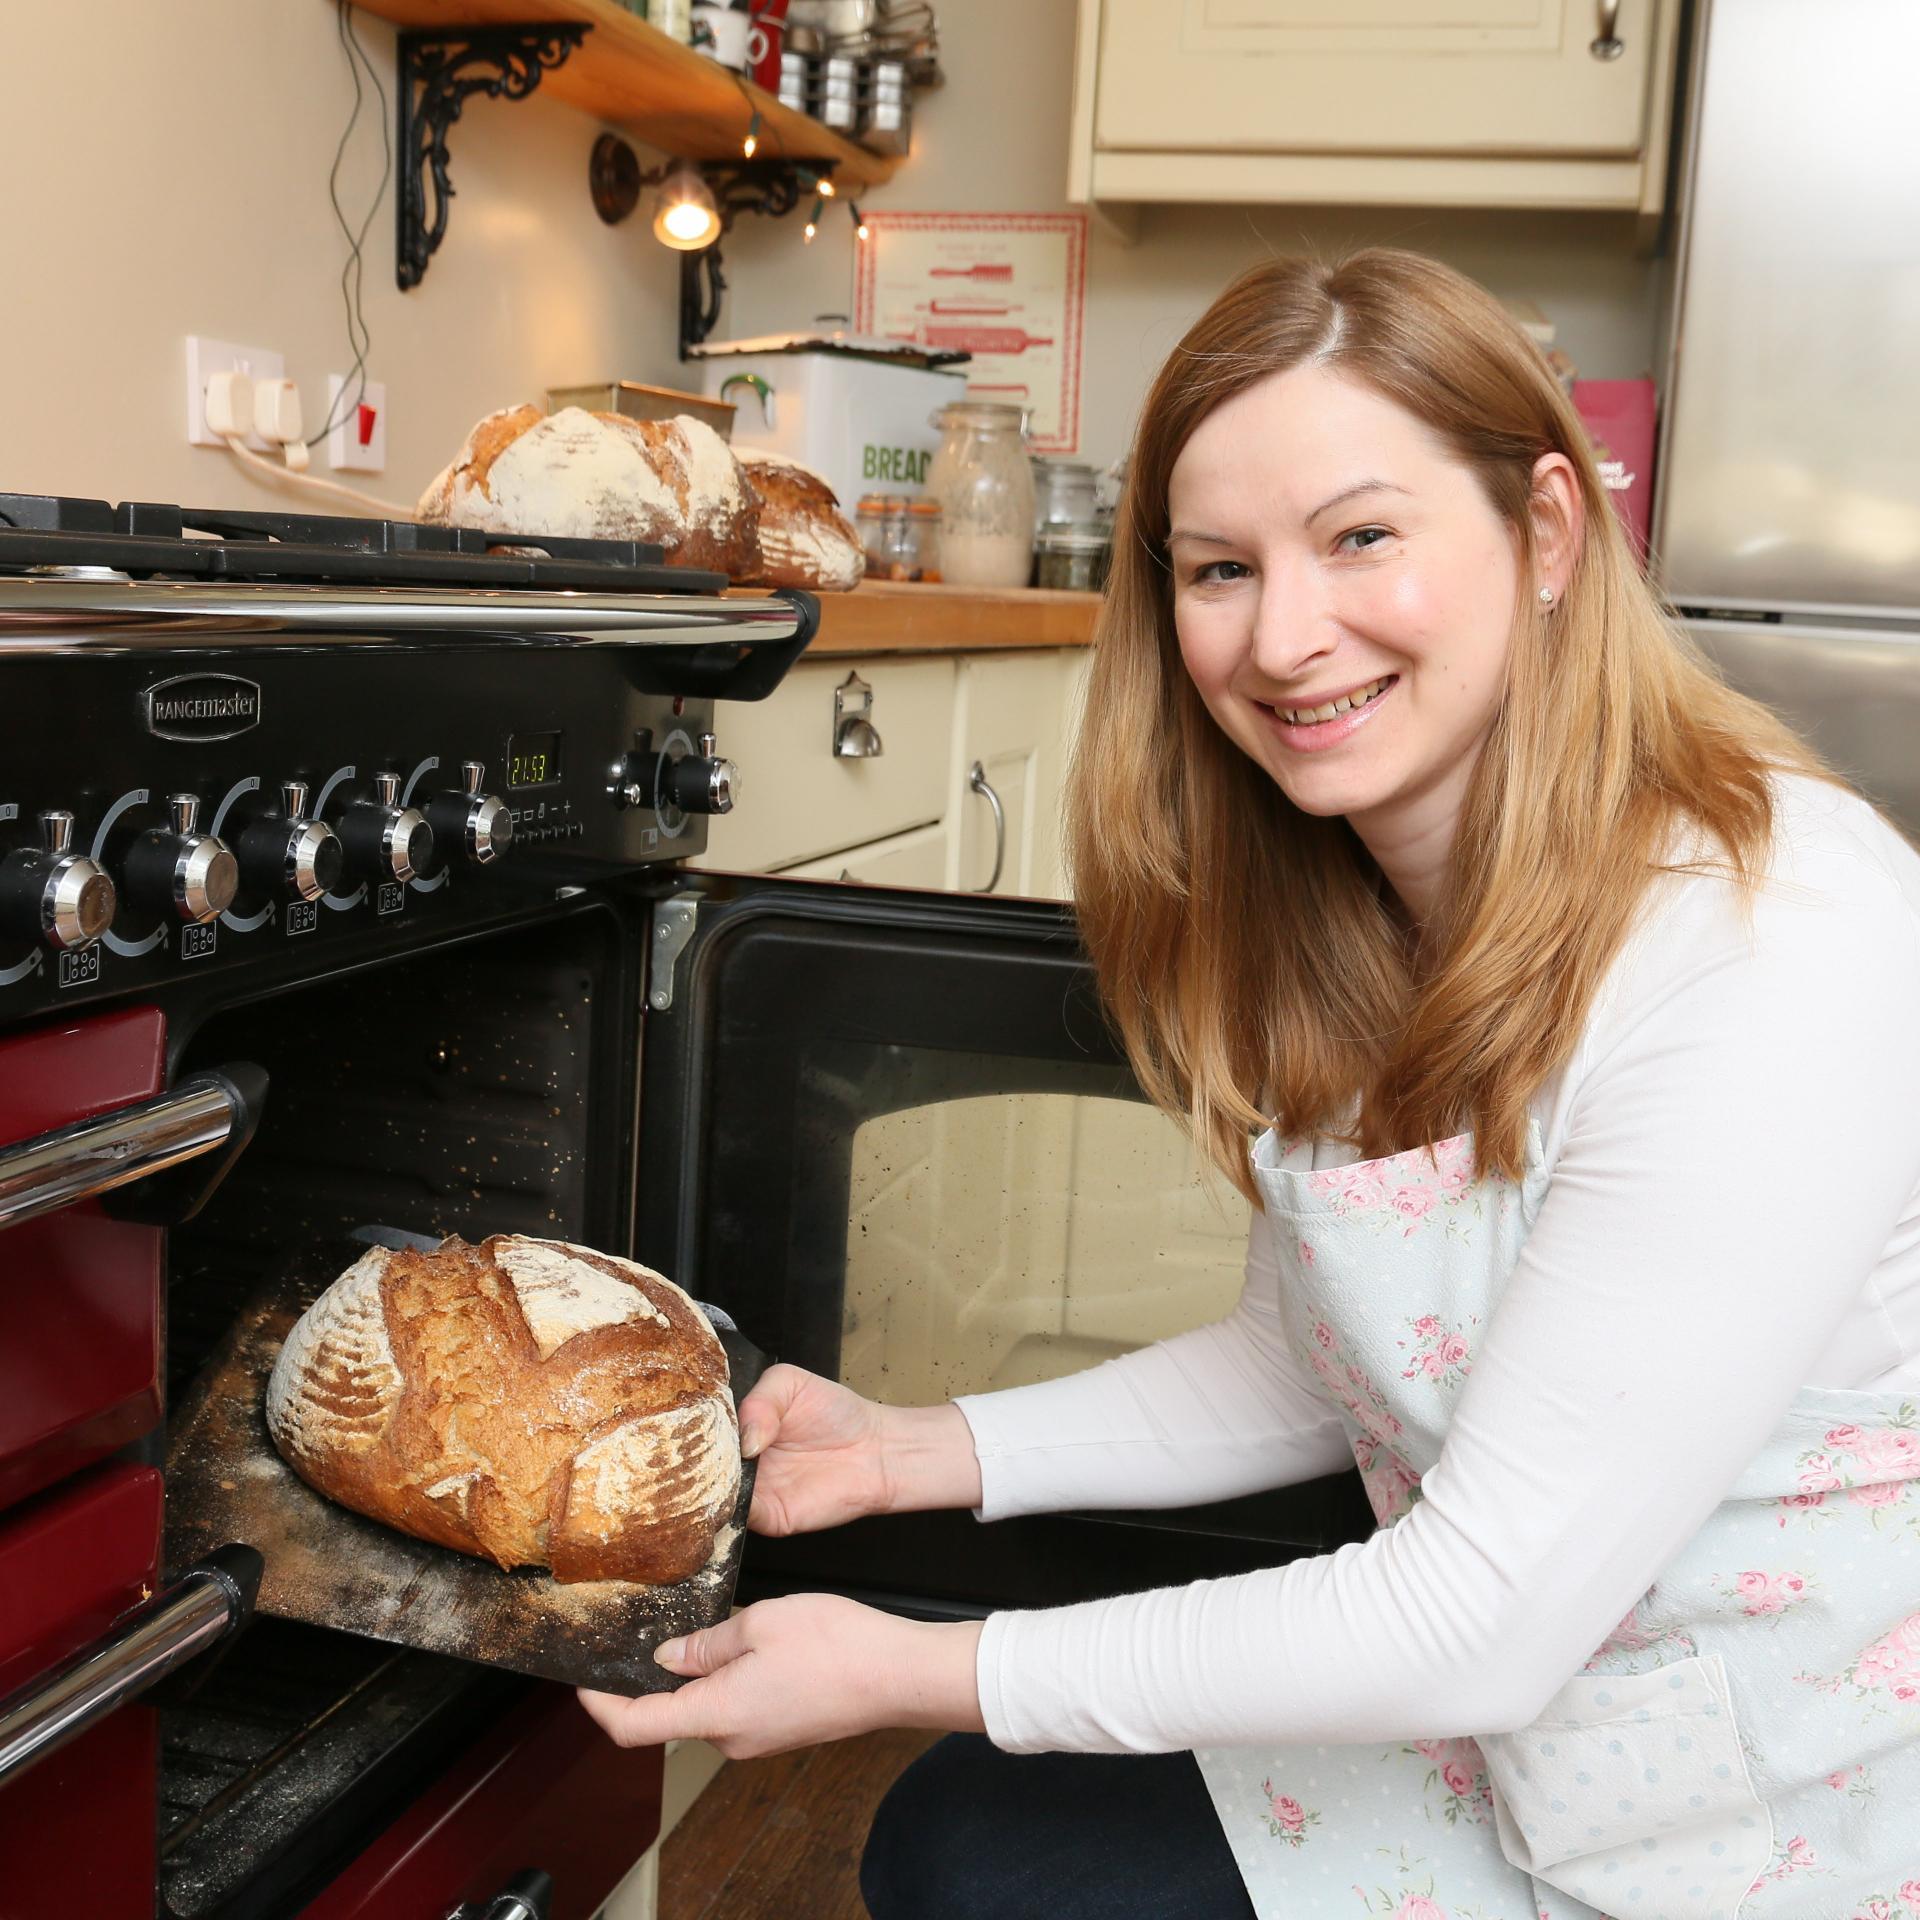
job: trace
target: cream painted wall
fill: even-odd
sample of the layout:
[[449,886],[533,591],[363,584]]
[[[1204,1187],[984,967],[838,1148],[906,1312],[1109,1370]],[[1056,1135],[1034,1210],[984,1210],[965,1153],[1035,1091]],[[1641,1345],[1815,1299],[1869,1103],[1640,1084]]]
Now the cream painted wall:
[[[184,338],[191,332],[282,351],[317,425],[329,372],[347,365],[338,282],[345,250],[326,198],[326,177],[353,93],[328,0],[66,0],[32,9],[33,56],[0,66],[0,176],[11,184],[0,226],[0,282],[7,289],[0,371],[0,488],[221,504],[316,505],[184,439]],[[474,99],[451,135],[456,198],[445,243],[421,287],[403,296],[393,283],[391,187],[369,234],[365,297],[375,372],[390,388],[389,469],[350,480],[397,503],[410,502],[485,409],[541,396],[546,386],[613,376],[697,386],[676,360],[677,264],[635,223],[609,230],[593,215],[584,184],[594,122],[539,95],[521,104]],[[1096,227],[1091,241],[1082,448],[1104,462],[1122,452],[1147,381],[1183,329],[1235,272],[1273,250],[1379,241],[1423,248],[1548,311],[1584,371],[1628,375],[1653,364],[1658,265],[1634,258],[1629,223],[1613,217],[1165,207],[1144,213],[1138,245],[1124,248]],[[1039,210],[1064,205],[1073,0],[943,0],[941,19],[947,86],[919,96],[913,155],[872,207]],[[731,290],[723,335],[797,325],[850,304],[853,243],[849,222],[835,213],[809,249],[798,222],[744,218],[725,251]],[[357,218],[377,173],[381,133],[369,100],[351,144],[342,200]],[[392,32],[362,13],[358,29],[391,89]],[[0,17],[27,18],[27,0],[0,0]]]
[[[1631,221],[1615,216],[1273,208],[1164,207],[1144,210],[1138,244],[1124,247],[1094,226],[1089,253],[1082,439],[1083,454],[1105,463],[1123,452],[1146,385],[1185,328],[1236,273],[1273,252],[1391,243],[1430,252],[1480,279],[1502,296],[1531,298],[1559,325],[1559,343],[1590,376],[1629,376],[1653,368],[1660,263],[1634,258]],[[864,203],[873,209],[1050,211],[1064,206],[1075,8],[1072,0],[942,0],[938,8],[946,86],[917,96],[913,153],[891,184]],[[727,245],[732,297],[720,331],[743,336],[808,324],[819,311],[850,311],[854,241],[849,220],[834,214],[810,248],[802,244],[796,215],[782,222],[744,221]]]
[[[190,447],[185,434],[185,337],[191,333],[282,351],[317,428],[329,373],[347,368],[339,279],[346,251],[327,200],[327,175],[353,94],[330,0],[0,0],[11,54],[0,66],[0,178],[8,183],[0,237],[0,489],[231,505],[269,503],[327,511],[325,504],[258,482],[224,451]],[[546,385],[621,375],[677,382],[677,266],[636,221],[610,230],[592,212],[585,180],[596,125],[581,113],[537,96],[522,103],[473,100],[450,136],[456,192],[446,240],[419,289],[404,295],[395,287],[392,186],[368,234],[365,308],[373,339],[372,372],[389,386],[389,463],[385,474],[345,478],[396,502],[411,502],[485,409],[542,395]],[[369,96],[352,144],[342,201],[357,219],[378,175],[381,127]],[[392,98],[393,33],[364,13],[356,23]]]

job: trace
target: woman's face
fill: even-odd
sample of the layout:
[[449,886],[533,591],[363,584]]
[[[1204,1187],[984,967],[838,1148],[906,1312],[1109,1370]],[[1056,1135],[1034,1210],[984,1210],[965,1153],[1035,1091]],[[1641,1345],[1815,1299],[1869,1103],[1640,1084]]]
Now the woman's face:
[[1269,377],[1211,412],[1187,442],[1172,471],[1169,493],[1175,620],[1185,666],[1216,723],[1307,814],[1347,816],[1409,904],[1420,908],[1418,871],[1443,866],[1469,777],[1500,701],[1519,580],[1517,542],[1474,478],[1417,418],[1369,389],[1309,365]]

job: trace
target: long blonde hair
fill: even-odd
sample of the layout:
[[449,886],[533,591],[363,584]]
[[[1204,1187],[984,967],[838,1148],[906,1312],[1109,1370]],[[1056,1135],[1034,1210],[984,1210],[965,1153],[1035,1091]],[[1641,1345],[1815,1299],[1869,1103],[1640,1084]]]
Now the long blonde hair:
[[[1835,778],[1781,721],[1722,682],[1656,602],[1610,507],[1582,426],[1537,350],[1488,292],[1441,264],[1404,250],[1368,249],[1333,264],[1278,258],[1242,275],[1189,331],[1153,383],[1136,434],[1068,799],[1068,835],[1080,921],[1107,1006],[1147,1095],[1183,1120],[1231,1181],[1258,1204],[1246,1156],[1248,1132],[1271,1122],[1283,1135],[1336,1134],[1373,1157],[1473,1130],[1480,1168],[1517,1175],[1524,1157],[1530,1098],[1573,1048],[1591,1001],[1682,821],[1703,828],[1716,865],[1750,891],[1765,866],[1773,825],[1771,769]],[[1441,911],[1415,951],[1388,911],[1380,871],[1345,819],[1307,816],[1217,728],[1181,664],[1167,557],[1169,475],[1188,438],[1213,408],[1269,376],[1310,362],[1394,400],[1438,435],[1510,527],[1520,564],[1504,691],[1462,808]],[[1533,464],[1556,450],[1573,464],[1585,509],[1584,542],[1550,619],[1534,597]]]

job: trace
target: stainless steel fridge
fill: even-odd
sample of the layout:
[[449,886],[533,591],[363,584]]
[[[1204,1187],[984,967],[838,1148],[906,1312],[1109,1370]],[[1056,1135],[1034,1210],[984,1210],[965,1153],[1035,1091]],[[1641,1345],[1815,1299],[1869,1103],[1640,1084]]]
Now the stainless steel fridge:
[[1920,837],[1920,5],[1914,0],[1696,0],[1654,533],[1658,581],[1697,639],[1736,685],[1773,705],[1914,834]]

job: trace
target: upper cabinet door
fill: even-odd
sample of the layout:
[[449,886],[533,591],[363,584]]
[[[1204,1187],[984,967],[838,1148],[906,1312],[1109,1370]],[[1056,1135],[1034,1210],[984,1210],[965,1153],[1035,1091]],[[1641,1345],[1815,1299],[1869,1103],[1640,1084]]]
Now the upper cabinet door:
[[1611,7],[1606,0],[1102,0],[1094,136],[1097,149],[1194,153],[1632,157],[1648,135],[1649,74],[1657,68],[1658,11],[1678,0],[1619,0],[1612,31],[1621,51],[1607,59],[1592,51]]

